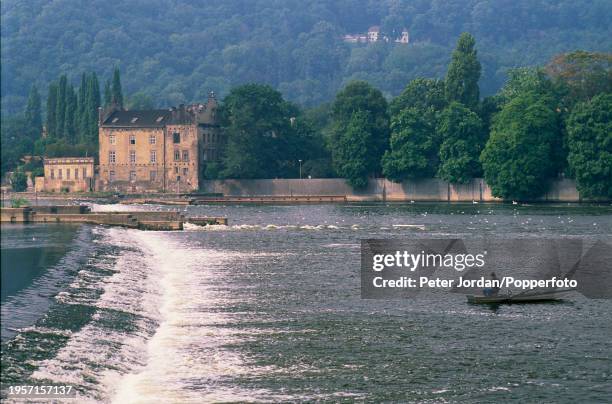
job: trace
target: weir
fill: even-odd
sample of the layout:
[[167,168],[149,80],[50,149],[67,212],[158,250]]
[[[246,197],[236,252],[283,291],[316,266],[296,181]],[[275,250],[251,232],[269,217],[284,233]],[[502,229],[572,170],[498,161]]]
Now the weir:
[[227,225],[227,218],[221,217],[186,217],[182,213],[169,211],[165,212],[140,211],[128,212],[91,212],[90,208],[84,205],[72,206],[52,206],[9,208],[1,207],[1,223],[84,223],[126,227],[144,230],[183,230],[184,223],[190,223],[202,226],[211,225]]

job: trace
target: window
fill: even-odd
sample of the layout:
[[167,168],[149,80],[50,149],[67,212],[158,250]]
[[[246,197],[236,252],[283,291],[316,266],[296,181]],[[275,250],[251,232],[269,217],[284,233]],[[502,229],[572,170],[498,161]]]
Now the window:
[[173,143],[175,144],[179,144],[180,142],[180,133],[176,132],[174,132],[173,135]]
[[51,179],[54,179],[55,177],[54,169],[51,169],[50,171],[50,175]]
[[136,161],[136,154],[135,150],[130,150],[129,153],[129,160],[131,164],[134,164]]
[[129,140],[129,141],[131,145],[135,145],[136,144],[136,140],[135,135],[130,135]]
[[180,152],[179,150],[175,150],[174,153],[174,161],[180,161]]
[[87,170],[88,169],[84,168],[82,170],[82,177],[83,179],[87,178]]
[[181,180],[181,178],[179,174],[176,178],[177,178],[177,182]]
[[109,143],[114,145],[115,143],[116,145],[116,138],[114,134],[110,134],[112,135],[109,135]]
[[109,151],[109,163],[111,164],[115,164],[116,162],[116,155],[115,151]]
[[66,169],[66,179],[69,180],[70,180],[70,173],[71,175],[70,169]]
[[188,169],[189,168],[185,167],[183,169],[183,175],[186,176],[188,175]]
[[178,174],[179,172],[179,168],[178,167],[174,167],[175,169],[175,173]]
[[111,182],[114,181],[115,177],[115,171],[111,170],[109,173],[109,179]]
[[136,123],[138,121],[138,117],[134,117],[131,119],[131,123]]
[[155,150],[151,150],[150,153],[150,162],[152,163],[156,163],[156,152]]
[[112,119],[112,123],[114,123],[118,122],[119,118],[116,117]]
[[136,171],[130,171],[129,176],[129,180],[132,181],[136,180]]
[[74,176],[75,180],[79,178],[79,175],[78,168],[75,168],[74,172]]
[[62,169],[58,169],[58,178],[61,179],[63,178],[62,171]]
[[187,150],[183,150],[182,155],[183,162],[184,161],[189,161],[189,151]]
[[155,171],[150,171],[150,181],[156,181],[156,176],[157,172]]
[[149,143],[152,144],[156,144],[156,136],[154,135],[150,135],[149,138]]
[[159,116],[156,120],[157,123],[160,123],[164,118],[163,116]]

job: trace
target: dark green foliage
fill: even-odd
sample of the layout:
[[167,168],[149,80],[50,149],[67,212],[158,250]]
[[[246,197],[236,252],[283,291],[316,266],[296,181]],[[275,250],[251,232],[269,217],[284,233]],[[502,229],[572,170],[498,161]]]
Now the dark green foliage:
[[121,109],[123,108],[123,96],[121,84],[120,73],[119,69],[115,67],[113,74],[111,89],[111,97],[110,102],[116,106]]
[[61,75],[59,81],[58,88],[56,97],[55,128],[54,132],[50,133],[49,134],[51,138],[63,138],[65,134],[64,131],[66,124],[65,119],[66,121],[67,89],[68,84],[66,75]]
[[590,101],[578,104],[569,117],[567,124],[569,154],[568,158],[570,167],[575,175],[577,186],[581,196],[587,198],[598,197],[612,199],[612,94],[608,93],[596,96]]
[[410,82],[399,96],[393,99],[389,105],[389,111],[391,116],[397,115],[403,109],[413,107],[424,110],[430,107],[437,111],[442,110],[446,105],[444,82],[436,79],[428,79],[418,78]]
[[367,185],[367,176],[381,173],[380,160],[388,146],[389,138],[389,119],[387,113],[387,102],[379,91],[365,82],[358,81],[351,83],[338,93],[332,107],[332,127],[330,139],[330,147],[334,166],[339,175],[347,179],[352,186],[361,187]]
[[438,171],[438,177],[452,183],[468,183],[471,179],[481,175],[481,169],[479,158],[484,145],[484,140],[482,122],[476,114],[458,102],[452,102],[440,115],[437,132],[441,142],[439,154],[440,164]]
[[[388,96],[398,95],[409,81],[418,77],[444,77],[452,48],[461,32],[469,31],[477,38],[483,71],[481,92],[490,96],[503,84],[508,67],[544,64],[552,55],[577,49],[610,51],[612,32],[609,16],[612,6],[609,1],[575,0],[520,0],[499,2],[475,0],[424,1],[372,0],[249,0],[206,1],[202,2],[163,0],[143,2],[115,2],[111,5],[99,1],[83,2],[69,1],[58,4],[50,0],[24,1],[7,0],[2,8],[2,110],[4,114],[22,112],[31,83],[36,83],[42,93],[46,93],[46,85],[64,72],[71,72],[69,80],[76,84],[82,72],[94,69],[109,78],[115,66],[122,66],[124,94],[141,91],[154,96],[155,107],[166,107],[183,102],[201,101],[212,88],[222,97],[233,87],[247,82],[262,81],[280,90],[288,100],[310,106],[333,99],[335,93],[349,81],[359,79],[368,81]],[[410,31],[411,44],[349,44],[342,41],[343,34],[364,33],[371,25],[378,25],[392,37],[404,28]]]
[[28,98],[28,100],[24,115],[27,127],[28,127],[28,135],[33,139],[37,138],[40,134],[42,130],[42,115],[40,94],[39,94],[36,86],[32,85]]
[[112,99],[111,85],[109,80],[108,79],[105,83],[104,92],[104,107],[106,107],[110,106]]
[[462,33],[453,52],[450,65],[445,80],[445,93],[448,102],[456,101],[461,103],[470,108],[474,109],[478,105],[480,94],[478,84],[481,72],[481,66],[478,60],[474,37],[468,33]]
[[50,138],[54,137],[56,132],[58,123],[57,118],[57,103],[58,87],[56,83],[51,83],[48,90],[47,105],[46,121],[47,123],[46,127],[48,135]]
[[130,110],[139,110],[154,109],[154,103],[152,97],[142,92],[137,92],[128,98],[127,107]]
[[29,131],[29,126],[24,117],[19,116],[17,117],[3,117],[0,125],[1,129],[1,146],[0,148],[1,156],[0,160],[1,164],[1,174],[3,175],[7,172],[13,170],[19,163],[20,158],[26,154],[31,154],[34,146],[33,138],[25,135]]
[[493,195],[508,200],[529,200],[541,196],[547,189],[551,178],[556,174],[554,156],[554,145],[558,135],[558,117],[556,113],[539,94],[527,92],[516,96],[504,106],[500,113],[495,116],[492,132],[483,152],[481,158],[485,179],[492,190]]
[[598,94],[612,92],[612,55],[608,53],[601,53],[581,51],[574,52],[557,55],[546,65],[545,70],[546,74],[552,79],[555,84],[567,87],[567,105],[573,105],[578,102],[586,101]]
[[385,154],[382,160],[384,175],[392,181],[400,182],[406,179],[427,178],[433,177],[436,173],[439,161],[438,155],[439,141],[436,131],[437,112],[431,107],[425,110],[412,107],[403,110],[391,119],[391,130],[390,149]]
[[220,175],[227,178],[267,178],[295,176],[299,159],[308,160],[308,150],[304,150],[308,128],[300,128],[298,121],[299,112],[297,108],[283,99],[281,94],[269,86],[257,84],[248,84],[233,89],[224,100],[220,113],[222,128],[227,137],[227,148],[222,162],[223,166]]
[[16,192],[23,192],[27,190],[27,178],[26,174],[22,171],[20,170],[16,170],[11,177],[11,182],[12,190]]

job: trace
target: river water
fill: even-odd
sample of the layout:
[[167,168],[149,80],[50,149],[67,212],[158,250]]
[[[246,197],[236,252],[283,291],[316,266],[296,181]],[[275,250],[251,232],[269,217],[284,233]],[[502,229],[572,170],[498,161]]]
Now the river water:
[[[189,227],[184,232],[151,232],[99,226],[13,225],[2,226],[2,387],[12,384],[72,384],[85,402],[145,403],[324,401],[476,402],[491,401],[549,402],[608,402],[612,401],[612,300],[589,300],[576,293],[563,304],[517,305],[492,308],[467,305],[463,294],[433,293],[409,300],[366,300],[360,298],[360,240],[368,238],[459,237],[490,237],[537,238],[573,236],[610,239],[612,235],[612,207],[604,206],[537,205],[533,206],[418,204],[365,204],[294,206],[196,206],[184,208],[188,214],[230,217],[230,226]],[[96,210],[127,209],[117,205],[95,205]],[[160,206],[145,206],[138,209],[167,210]]]

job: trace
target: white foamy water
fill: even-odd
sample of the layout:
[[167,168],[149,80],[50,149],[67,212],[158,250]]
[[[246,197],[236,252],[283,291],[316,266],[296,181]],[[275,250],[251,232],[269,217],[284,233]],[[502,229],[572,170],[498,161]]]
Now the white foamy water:
[[[96,310],[91,321],[81,329],[72,333],[67,343],[53,358],[33,364],[38,367],[31,378],[61,384],[72,384],[87,392],[81,399],[86,402],[145,403],[155,402],[182,403],[233,401],[253,401],[263,397],[267,400],[282,399],[262,390],[246,390],[231,382],[232,377],[253,375],[262,372],[274,372],[276,369],[252,367],[236,350],[226,348],[228,344],[240,342],[259,331],[232,328],[246,313],[224,311],[235,299],[248,304],[248,295],[228,294],[223,282],[232,282],[231,267],[238,262],[253,259],[269,259],[270,254],[215,251],[184,242],[178,233],[152,232],[114,228],[96,228],[97,232],[104,232],[101,242],[120,249],[120,253],[110,261],[103,256],[91,266],[106,271],[106,276],[87,268],[80,270],[69,289],[57,295],[56,299],[64,304],[93,306]],[[116,313],[124,320],[128,317],[132,321],[125,327],[116,326]]]

